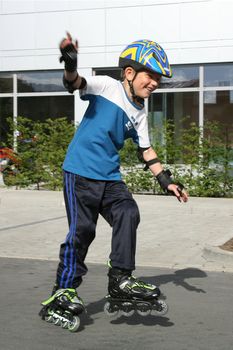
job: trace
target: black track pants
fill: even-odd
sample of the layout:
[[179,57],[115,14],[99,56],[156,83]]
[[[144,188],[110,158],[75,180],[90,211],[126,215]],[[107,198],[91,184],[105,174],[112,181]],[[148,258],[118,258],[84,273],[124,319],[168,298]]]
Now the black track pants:
[[88,179],[82,177],[65,171],[64,176],[64,195],[69,226],[69,231],[67,235],[66,240],[60,247],[60,261],[57,272],[57,283],[60,288],[75,288],[79,286],[82,280],[82,276],[86,274],[87,268],[84,262],[88,249],[95,236],[96,225],[99,213],[103,216],[112,227],[112,245],[110,257],[112,266],[130,270],[135,270],[136,231],[140,220],[138,206],[123,181],[100,181]]

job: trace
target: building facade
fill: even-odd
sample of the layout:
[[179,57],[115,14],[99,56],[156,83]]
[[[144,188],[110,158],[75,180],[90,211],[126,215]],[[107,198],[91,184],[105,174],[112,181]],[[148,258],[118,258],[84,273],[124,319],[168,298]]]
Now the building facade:
[[80,75],[107,74],[120,79],[120,72],[117,68],[119,53],[132,41],[145,38],[159,42],[166,51],[173,70],[173,78],[162,80],[160,88],[146,101],[151,128],[159,126],[167,119],[171,120],[185,128],[185,122],[180,124],[181,120],[187,118],[202,127],[207,120],[217,120],[227,126],[233,124],[233,24],[232,19],[233,1],[197,0],[133,0],[100,0],[92,1],[70,0],[0,0],[0,143],[4,142],[8,127],[6,119],[10,116],[16,120],[18,115],[38,120],[49,118],[65,117],[76,123],[80,121],[87,106],[86,102],[80,101],[78,91],[71,95],[66,92],[62,84],[63,67],[59,62],[59,43],[68,30],[79,42],[79,71]]

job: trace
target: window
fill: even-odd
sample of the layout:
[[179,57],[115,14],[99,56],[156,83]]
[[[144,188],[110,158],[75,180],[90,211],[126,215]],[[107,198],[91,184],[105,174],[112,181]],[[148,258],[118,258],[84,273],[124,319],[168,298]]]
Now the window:
[[13,91],[13,74],[9,73],[0,73],[0,93],[12,93]]
[[213,64],[205,65],[204,72],[204,86],[207,87],[216,86],[214,87],[221,86],[232,86],[233,84],[233,65],[232,63],[226,64]]
[[17,73],[18,92],[49,92],[66,91],[66,90],[63,85],[62,81],[63,75],[63,71],[36,71],[34,72],[21,72]]
[[199,67],[197,66],[191,66],[187,65],[189,66],[176,66],[172,67],[172,70],[173,74],[172,78],[168,78],[162,77],[159,89],[170,88],[181,88],[194,87],[198,87],[199,85]]
[[[158,142],[161,144],[165,143],[163,138],[162,127],[165,121],[172,121],[175,127],[174,133],[177,138],[182,129],[185,129],[189,127],[190,122],[195,122],[198,126],[198,115],[199,103],[198,92],[169,92],[167,93],[156,93],[151,96],[149,103],[149,122],[152,142]],[[155,140],[155,134],[158,139]]]
[[[48,71],[38,71],[14,72],[8,72],[0,73],[0,146],[7,142],[7,135],[9,132],[9,126],[7,120],[9,116],[17,120],[17,115],[30,118],[34,120],[39,120],[43,121],[48,118],[65,117],[72,122],[74,122],[74,95],[70,95],[63,86],[63,70],[52,70]],[[13,83],[17,81],[17,85]]]
[[9,125],[6,118],[11,117],[13,118],[13,98],[8,98],[4,97],[6,98],[0,98],[0,146],[3,146],[5,142],[7,146],[7,136],[10,130],[9,129]]
[[94,75],[107,75],[117,80],[121,80],[121,72],[122,72],[121,68],[116,67],[114,68],[95,68],[93,69]]
[[72,122],[74,121],[74,95],[68,96],[53,96],[31,97],[18,97],[18,115],[30,118],[30,119],[43,121],[48,118],[52,118],[52,119],[60,117],[65,117]]
[[[216,98],[211,100],[211,101],[204,98],[204,120],[207,121],[214,121],[219,122],[220,126],[221,124],[223,128],[224,129],[229,132],[229,134],[233,132],[233,107],[232,92],[233,90],[229,91],[226,90],[222,91],[214,91],[215,97]],[[208,90],[205,94],[205,95],[209,93],[209,91]],[[231,143],[233,147],[233,140]]]

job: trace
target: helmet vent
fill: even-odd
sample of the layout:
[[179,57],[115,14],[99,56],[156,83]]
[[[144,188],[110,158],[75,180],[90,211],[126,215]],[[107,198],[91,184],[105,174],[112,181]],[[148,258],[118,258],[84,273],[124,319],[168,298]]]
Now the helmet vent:
[[152,57],[153,55],[153,59],[154,57],[156,61],[159,61],[159,59],[155,52],[153,52]]

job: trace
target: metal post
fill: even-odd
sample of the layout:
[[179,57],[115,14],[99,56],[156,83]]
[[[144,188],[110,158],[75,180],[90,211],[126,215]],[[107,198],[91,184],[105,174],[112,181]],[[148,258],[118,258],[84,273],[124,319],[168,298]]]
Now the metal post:
[[17,117],[18,113],[17,96],[17,74],[13,74],[13,121],[14,125],[13,142],[13,149],[16,153],[17,149],[17,137],[18,133],[17,128]]

